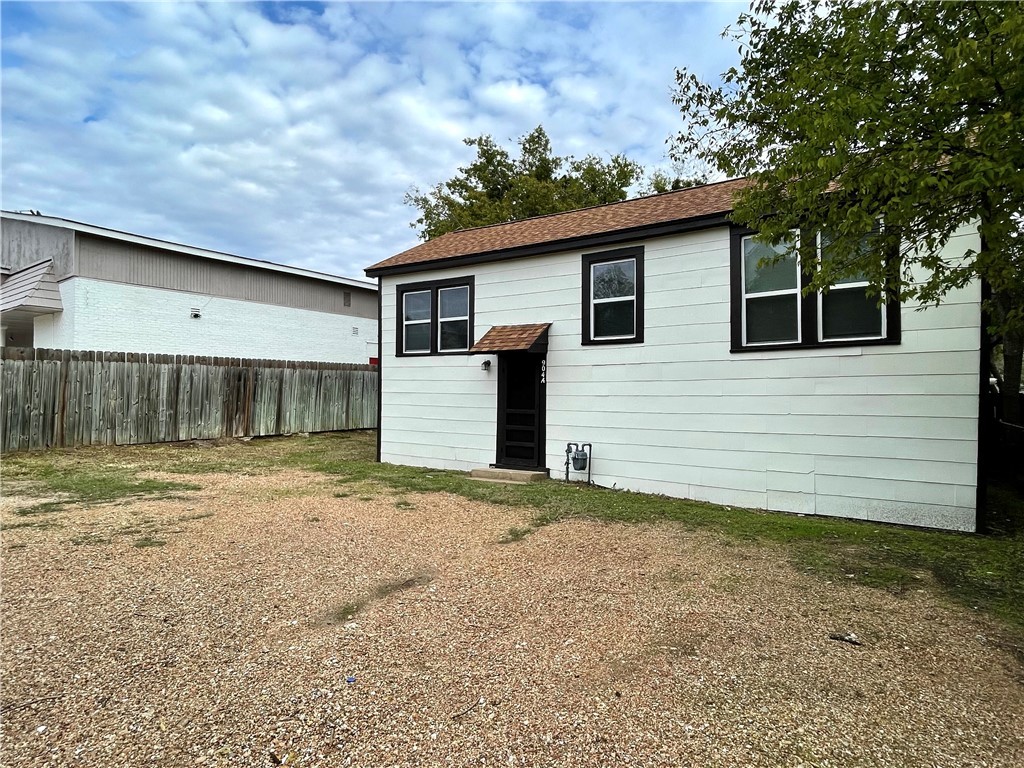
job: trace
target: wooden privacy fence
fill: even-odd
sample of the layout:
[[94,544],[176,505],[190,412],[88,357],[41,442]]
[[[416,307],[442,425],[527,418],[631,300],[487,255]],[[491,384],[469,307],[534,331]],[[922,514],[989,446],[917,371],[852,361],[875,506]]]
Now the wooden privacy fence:
[[23,348],[3,348],[0,369],[0,391],[3,422],[1,447],[3,452],[99,444],[136,444],[225,437],[258,436],[377,427],[378,369],[367,365],[114,352],[92,352]]

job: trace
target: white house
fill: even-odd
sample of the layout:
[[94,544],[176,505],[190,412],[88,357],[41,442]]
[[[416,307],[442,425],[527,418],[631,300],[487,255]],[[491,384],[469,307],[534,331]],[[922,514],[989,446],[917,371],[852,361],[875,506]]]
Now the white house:
[[[858,282],[843,283],[824,296],[800,297],[800,273],[795,260],[759,269],[763,248],[728,220],[734,194],[746,181],[736,180],[598,207],[447,234],[369,267],[366,274],[379,278],[381,379],[380,461],[461,470],[490,466],[543,469],[564,478],[567,443],[588,443],[593,481],[599,485],[757,508],[965,530],[976,529],[980,371],[980,288],[973,284],[926,311],[893,304],[880,309]],[[964,230],[947,245],[950,258],[979,245],[977,231]]]
[[365,363],[376,354],[377,312],[376,286],[372,283],[150,238],[50,216],[2,212],[0,320],[4,345],[99,351],[120,351],[250,358]]

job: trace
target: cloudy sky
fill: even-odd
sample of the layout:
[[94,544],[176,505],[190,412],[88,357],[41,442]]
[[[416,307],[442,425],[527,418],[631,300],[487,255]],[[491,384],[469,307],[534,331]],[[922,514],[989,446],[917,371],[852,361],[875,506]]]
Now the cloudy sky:
[[674,69],[682,65],[713,79],[736,60],[735,47],[718,36],[746,6],[734,3],[209,3],[2,3],[2,206],[8,210],[37,209],[49,215],[357,278],[368,265],[416,245],[415,210],[402,203],[405,192],[448,179],[474,156],[461,139],[488,133],[506,145],[543,123],[558,154],[625,154],[649,167],[668,166],[665,140],[683,126],[671,99]]

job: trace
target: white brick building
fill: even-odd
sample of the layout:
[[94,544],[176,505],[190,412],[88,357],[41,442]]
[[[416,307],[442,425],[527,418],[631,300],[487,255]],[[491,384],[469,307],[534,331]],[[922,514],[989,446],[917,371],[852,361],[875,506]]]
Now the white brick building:
[[182,245],[52,217],[4,212],[2,216],[2,253],[3,281],[0,315],[4,345],[90,350],[364,363],[376,356],[377,326],[376,286],[371,283]]

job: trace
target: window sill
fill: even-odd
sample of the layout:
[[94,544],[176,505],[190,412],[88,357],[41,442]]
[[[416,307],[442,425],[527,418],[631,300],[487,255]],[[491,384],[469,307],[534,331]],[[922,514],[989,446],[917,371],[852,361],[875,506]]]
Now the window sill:
[[640,337],[625,339],[621,338],[609,339],[582,339],[580,343],[584,346],[613,345],[619,345],[642,344],[644,339]]
[[843,340],[823,342],[767,344],[742,347],[730,347],[730,353],[747,353],[785,351],[843,349],[855,347],[890,346],[901,344],[900,339],[862,339],[847,341]]
[[414,352],[397,352],[395,356],[403,358],[424,358],[439,357],[462,356],[468,356],[471,354],[469,350],[460,350],[462,351]]

